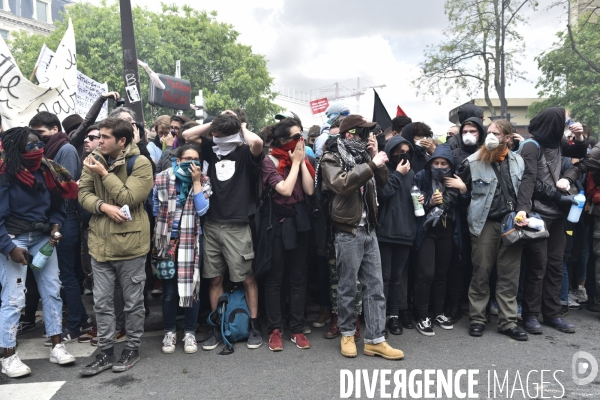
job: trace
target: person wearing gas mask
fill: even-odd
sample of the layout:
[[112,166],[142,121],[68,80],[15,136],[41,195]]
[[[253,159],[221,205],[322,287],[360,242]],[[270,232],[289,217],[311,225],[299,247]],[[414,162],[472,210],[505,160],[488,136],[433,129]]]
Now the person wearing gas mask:
[[357,351],[354,339],[357,314],[353,307],[357,276],[365,288],[363,295],[366,328],[363,354],[370,356],[377,355],[387,359],[396,360],[404,358],[404,352],[390,347],[384,336],[385,324],[385,301],[383,286],[381,264],[375,228],[378,224],[377,213],[377,197],[376,188],[383,188],[388,180],[388,170],[385,165],[388,160],[386,153],[378,150],[377,141],[371,132],[377,123],[369,123],[361,115],[348,115],[342,122],[340,128],[341,135],[334,143],[330,143],[317,168],[317,185],[321,183],[323,192],[328,191],[333,194],[330,209],[330,218],[335,231],[335,244],[337,268],[339,278],[337,295],[339,325],[342,336],[341,343],[341,354],[346,357],[357,357]]
[[471,237],[473,272],[469,288],[470,322],[469,334],[476,337],[482,336],[486,320],[486,309],[490,295],[489,279],[493,266],[497,265],[496,299],[498,303],[498,331],[517,341],[524,341],[528,339],[527,334],[517,327],[517,296],[521,259],[522,245],[516,244],[510,247],[503,246],[501,239],[501,222],[505,215],[516,210],[517,195],[524,170],[524,164],[521,157],[509,150],[508,146],[513,130],[512,125],[507,120],[496,120],[488,128],[484,146],[470,156],[459,166],[457,174],[465,184],[459,188],[462,195],[467,195],[469,205],[467,215],[468,227]]
[[411,169],[416,173],[420,172],[425,166],[428,161],[435,150],[436,146],[433,141],[433,133],[428,125],[422,122],[408,123],[402,130],[402,136],[413,146],[415,154],[411,163]]
[[446,275],[449,266],[454,244],[460,249],[460,225],[457,221],[459,190],[446,185],[446,179],[454,176],[454,163],[450,147],[444,144],[437,147],[435,151],[423,169],[415,175],[414,183],[423,193],[421,200],[427,216],[419,217],[417,223],[417,235],[415,243],[417,250],[417,260],[414,302],[417,314],[417,330],[425,336],[434,336],[432,322],[429,314],[430,298],[432,301],[433,323],[444,329],[452,329],[454,324],[445,316],[443,310],[446,287]]
[[[458,117],[458,123],[462,126],[465,121],[475,118],[480,125],[482,125],[484,118],[484,109],[471,103],[461,105],[457,113]],[[461,147],[460,135],[454,134],[446,143],[454,150]]]
[[[560,189],[566,189],[564,181],[560,180],[561,157],[583,158],[586,154],[587,142],[582,136],[583,130],[580,124],[570,124],[569,114],[564,108],[552,107],[543,110],[532,119],[528,127],[533,139],[524,143],[519,152],[526,164],[517,199],[517,206],[519,225],[528,225],[527,212],[534,211],[540,214],[550,234],[549,238],[541,242],[525,245],[524,250],[528,261],[524,283],[523,311],[522,315],[525,330],[531,334],[543,334],[543,329],[537,318],[541,310],[545,324],[565,333],[575,333],[575,327],[560,317],[561,305],[558,297],[562,279],[562,263],[566,240],[564,232],[564,215],[554,202],[543,200],[531,200],[537,180]],[[564,136],[568,130],[574,134],[574,140],[571,145]],[[574,168],[580,168],[578,163]]]
[[389,159],[387,165],[389,176],[386,186],[378,191],[379,206],[378,211],[378,219],[381,225],[377,227],[377,235],[381,259],[384,289],[387,305],[387,319],[386,327],[390,334],[401,335],[404,329],[400,317],[410,319],[408,309],[401,310],[403,302],[402,296],[406,297],[406,291],[401,288],[406,288],[408,277],[403,271],[408,262],[409,255],[416,236],[416,230],[417,226],[411,194],[411,188],[415,173],[411,168],[411,163],[414,153],[412,145],[404,138],[400,136],[392,136],[384,148]]

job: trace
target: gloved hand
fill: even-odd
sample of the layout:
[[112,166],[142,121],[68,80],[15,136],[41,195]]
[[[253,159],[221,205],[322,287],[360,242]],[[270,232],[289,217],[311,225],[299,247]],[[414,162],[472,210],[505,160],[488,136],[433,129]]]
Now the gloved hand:
[[570,208],[572,204],[573,205],[578,205],[578,202],[574,200],[575,195],[566,195],[568,196],[561,195],[559,199],[558,200],[558,206],[561,207]]
[[444,211],[439,207],[435,207],[429,212],[423,225],[423,227],[426,231],[430,227],[434,227],[438,224],[440,219],[444,213]]

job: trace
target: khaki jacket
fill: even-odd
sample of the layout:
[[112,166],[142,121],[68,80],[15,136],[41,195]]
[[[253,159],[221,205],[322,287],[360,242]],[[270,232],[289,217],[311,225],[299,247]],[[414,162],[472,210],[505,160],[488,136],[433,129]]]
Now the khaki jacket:
[[[388,178],[388,170],[385,164],[379,169],[373,161],[355,166],[351,171],[346,172],[342,167],[337,153],[328,152],[324,154],[321,162],[323,191],[329,190],[334,193],[330,206],[330,217],[335,227],[342,231],[356,234],[362,215],[365,202],[368,208],[368,221],[370,230],[378,225],[377,216],[376,188],[371,179],[374,175],[377,187],[382,188],[386,185]],[[365,185],[364,202],[361,189]]]
[[[149,219],[144,207],[147,198],[153,186],[152,165],[144,155],[136,158],[131,175],[127,177],[127,160],[131,157],[140,154],[138,147],[133,143],[124,150],[119,158],[109,167],[103,155],[98,150],[92,153],[105,167],[109,173],[104,179],[84,168],[81,176],[78,199],[82,207],[93,214],[89,226],[89,254],[100,262],[125,260],[132,259],[147,255],[150,250],[151,238]],[[117,223],[104,214],[100,212],[98,208],[101,201],[107,204],[120,206],[129,205],[132,220],[122,223]]]

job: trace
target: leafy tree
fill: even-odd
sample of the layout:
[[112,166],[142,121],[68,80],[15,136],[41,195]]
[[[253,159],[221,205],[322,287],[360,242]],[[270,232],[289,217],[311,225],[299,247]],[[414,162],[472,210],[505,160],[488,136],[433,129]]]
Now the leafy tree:
[[[445,41],[435,46],[428,46],[424,53],[426,59],[419,64],[422,73],[412,83],[421,93],[438,96],[438,100],[443,96],[455,91],[457,99],[462,93],[472,96],[482,89],[485,100],[492,117],[497,114],[491,102],[490,92],[495,90],[502,103],[505,99],[501,84],[501,54],[505,48],[505,70],[506,82],[524,79],[523,71],[519,70],[519,60],[525,49],[523,38],[517,31],[517,25],[527,23],[519,13],[526,6],[537,8],[537,2],[532,0],[446,0],[445,10],[451,26],[444,31]],[[505,30],[505,42],[503,47],[501,38],[503,26]],[[502,15],[504,9],[504,24],[502,24]]]
[[[563,106],[569,109],[573,118],[588,125],[597,135],[600,113],[600,74],[593,66],[600,66],[600,31],[596,23],[582,23],[572,30],[577,34],[573,37],[566,31],[557,32],[558,42],[554,43],[555,48],[536,57],[541,74],[536,86],[539,90],[538,95],[542,97],[549,97],[546,101],[532,104],[528,110],[528,115],[533,116],[546,107],[558,105]],[[577,50],[580,54],[575,53],[573,39],[575,40]],[[583,15],[582,21],[587,21],[588,15]]]
[[[182,6],[162,4],[162,12],[156,13],[138,6],[132,10],[136,37],[137,54],[139,59],[148,63],[154,71],[168,75],[175,75],[175,60],[181,60],[181,77],[190,80],[193,94],[202,89],[208,114],[214,115],[225,109],[239,107],[244,108],[255,131],[265,125],[280,108],[272,102],[276,96],[270,89],[273,78],[268,73],[265,57],[253,53],[251,47],[237,43],[238,34],[231,25],[217,21],[215,12],[198,11],[186,5]],[[76,3],[68,7],[62,23],[57,21],[57,29],[48,37],[15,33],[9,45],[17,62],[26,76],[32,71],[43,43],[55,50],[66,30],[68,18],[72,19],[76,38],[78,70],[99,82],[107,82],[110,90],[116,90],[124,96],[120,16],[118,3],[107,5],[106,0],[102,0],[99,5],[88,3]],[[172,114],[173,110],[157,108],[145,103],[144,113],[148,124],[159,114]],[[140,68],[141,91],[145,99],[148,92],[150,82],[145,72]],[[188,111],[187,116],[193,116],[193,111]]]

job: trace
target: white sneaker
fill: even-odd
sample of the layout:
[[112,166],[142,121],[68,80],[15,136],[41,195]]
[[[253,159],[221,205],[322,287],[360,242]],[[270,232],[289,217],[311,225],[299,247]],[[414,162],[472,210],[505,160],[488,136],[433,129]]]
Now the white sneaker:
[[184,352],[187,354],[191,354],[196,353],[198,349],[196,340],[193,334],[187,333],[186,332],[184,339],[183,338],[184,344]]
[[170,354],[175,352],[176,340],[176,333],[172,332],[167,332],[163,340],[162,345],[162,352],[166,354]]
[[31,369],[26,365],[22,363],[16,352],[15,354],[7,358],[2,358],[2,365],[1,372],[5,374],[11,378],[19,377],[27,375],[31,373]]
[[568,307],[571,309],[581,309],[581,307],[577,300],[577,299],[576,295],[572,292],[569,292],[568,295]]
[[72,363],[76,361],[75,357],[68,353],[66,349],[64,344],[61,343],[56,345],[55,347],[51,349],[50,356],[50,362],[53,363],[63,365]]
[[588,301],[588,296],[585,287],[579,285],[577,290],[574,291],[573,294],[577,300],[578,303],[587,303]]

